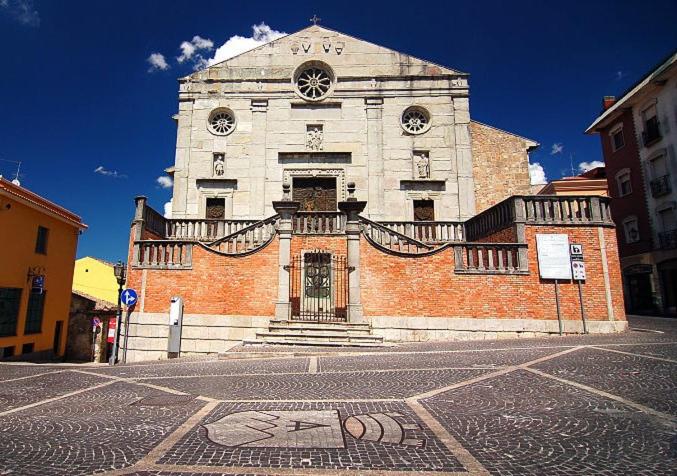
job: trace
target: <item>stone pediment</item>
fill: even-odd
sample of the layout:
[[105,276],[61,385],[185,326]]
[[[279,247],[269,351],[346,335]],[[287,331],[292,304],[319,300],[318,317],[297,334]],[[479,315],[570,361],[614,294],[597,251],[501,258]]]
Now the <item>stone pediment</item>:
[[329,64],[338,78],[375,79],[393,77],[437,77],[441,79],[468,75],[462,72],[442,66],[317,25],[312,25],[304,29],[270,42],[234,57],[187,76],[181,81],[262,81],[281,80],[288,81],[298,66],[309,61],[319,61]]

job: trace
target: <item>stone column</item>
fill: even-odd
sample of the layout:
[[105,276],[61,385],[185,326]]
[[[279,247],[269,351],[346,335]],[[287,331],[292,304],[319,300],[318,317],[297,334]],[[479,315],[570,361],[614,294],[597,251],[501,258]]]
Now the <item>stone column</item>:
[[300,202],[295,202],[290,200],[290,185],[286,182],[283,186],[283,200],[271,202],[276,213],[280,215],[280,220],[278,229],[279,239],[278,282],[278,296],[275,307],[275,319],[288,320],[290,311],[289,286],[289,270],[291,251],[291,242],[293,229],[292,222],[293,215],[299,210]]
[[[145,209],[147,201],[147,196],[137,196],[135,199],[135,215],[132,223],[133,225],[133,241],[137,241],[142,239],[144,228],[145,230]],[[133,244],[133,256],[131,257],[129,265],[138,264],[138,259],[140,252],[140,248],[138,244]]]
[[361,230],[358,216],[366,208],[367,201],[359,201],[354,197],[355,185],[353,182],[347,184],[347,188],[349,195],[346,201],[338,202],[338,209],[347,215],[346,229],[347,241],[348,287],[349,292],[348,303],[348,321],[352,323],[360,323],[365,322],[361,301],[360,282],[360,236]]
[[370,219],[378,219],[383,218],[385,197],[384,194],[384,168],[383,145],[383,98],[377,97],[365,98],[365,103],[367,122],[367,162],[368,178],[367,182],[368,190],[368,198],[370,207],[369,212]]
[[266,198],[265,195],[266,159],[267,116],[268,99],[251,99],[252,123],[251,141],[250,148],[249,188],[250,216],[258,218],[264,218]]

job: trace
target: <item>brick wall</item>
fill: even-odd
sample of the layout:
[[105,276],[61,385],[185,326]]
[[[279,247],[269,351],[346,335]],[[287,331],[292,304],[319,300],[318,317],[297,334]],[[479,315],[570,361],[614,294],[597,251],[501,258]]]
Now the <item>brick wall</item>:
[[527,140],[519,136],[473,121],[470,125],[473,162],[473,173],[475,185],[476,213],[479,213],[512,195],[530,194],[530,183],[528,166],[529,162],[527,150],[528,146]]
[[[143,303],[144,312],[150,313],[168,312],[171,296],[180,295],[184,301],[184,313],[253,316],[272,316],[274,312],[274,303],[277,297],[279,240],[275,238],[268,246],[248,256],[238,257],[219,256],[196,245],[193,248],[193,267],[188,270],[146,270],[145,299]],[[142,289],[142,270],[133,269],[129,271],[128,286],[138,290]]]
[[[454,260],[453,247],[427,257],[409,258],[394,256],[376,249],[363,239],[361,245],[361,270],[362,302],[366,316],[406,316],[537,319],[557,319],[553,281],[539,279],[535,239],[536,233],[568,233],[571,243],[582,243],[584,247],[588,280],[582,285],[588,320],[608,320],[605,289],[597,227],[542,227],[528,226],[526,232],[529,249],[529,275],[458,275],[454,273]],[[622,291],[614,231],[609,227],[602,230],[605,238],[614,312],[616,320],[623,320]],[[560,286],[562,317],[566,320],[580,320],[580,312],[577,285],[573,282],[562,282]]]

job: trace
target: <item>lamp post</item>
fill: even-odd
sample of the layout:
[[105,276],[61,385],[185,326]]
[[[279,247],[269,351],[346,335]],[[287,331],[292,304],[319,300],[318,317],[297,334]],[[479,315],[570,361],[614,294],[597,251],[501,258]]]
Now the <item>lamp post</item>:
[[118,294],[116,326],[112,351],[109,361],[109,365],[115,365],[117,361],[118,348],[120,335],[122,314],[121,297],[123,287],[126,282],[126,267],[125,263],[118,261],[114,266],[114,274],[119,286],[118,290]]

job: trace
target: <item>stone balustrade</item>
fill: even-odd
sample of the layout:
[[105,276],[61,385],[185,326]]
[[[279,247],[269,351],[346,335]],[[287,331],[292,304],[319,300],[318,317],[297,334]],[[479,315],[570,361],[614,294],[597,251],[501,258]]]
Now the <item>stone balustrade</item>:
[[513,197],[520,200],[513,200],[516,207],[521,207],[517,216],[523,216],[526,222],[530,224],[558,224],[613,225],[610,213],[609,199],[605,197],[589,196],[526,196],[522,197]]
[[491,234],[515,224],[550,225],[588,225],[613,226],[610,210],[610,199],[606,197],[592,196],[566,196],[537,195],[533,196],[513,196],[497,204],[469,219],[464,223],[466,241],[480,241]]
[[449,221],[381,221],[380,224],[392,230],[425,243],[439,243],[464,241],[464,226],[463,222]]
[[513,243],[463,243],[463,244],[454,245],[455,269],[456,274],[528,274],[527,244]]
[[341,234],[345,232],[346,216],[340,212],[320,211],[322,212],[306,212],[298,211],[292,218],[293,234]]
[[192,251],[193,243],[184,241],[170,240],[140,240],[134,242],[134,246],[132,266],[137,268],[160,269],[188,269],[192,267]]
[[210,251],[225,255],[243,255],[251,253],[261,248],[270,242],[276,234],[276,225],[279,219],[279,215],[274,215],[263,220],[259,220],[226,236],[209,243],[198,241],[198,245]]
[[360,216],[360,220],[365,238],[377,247],[389,252],[402,255],[415,255],[428,253],[433,250],[433,247],[423,242],[392,229],[380,223],[372,221]]
[[170,239],[194,240],[199,241],[212,241],[233,234],[258,222],[260,220],[244,219],[166,219],[165,237]]

